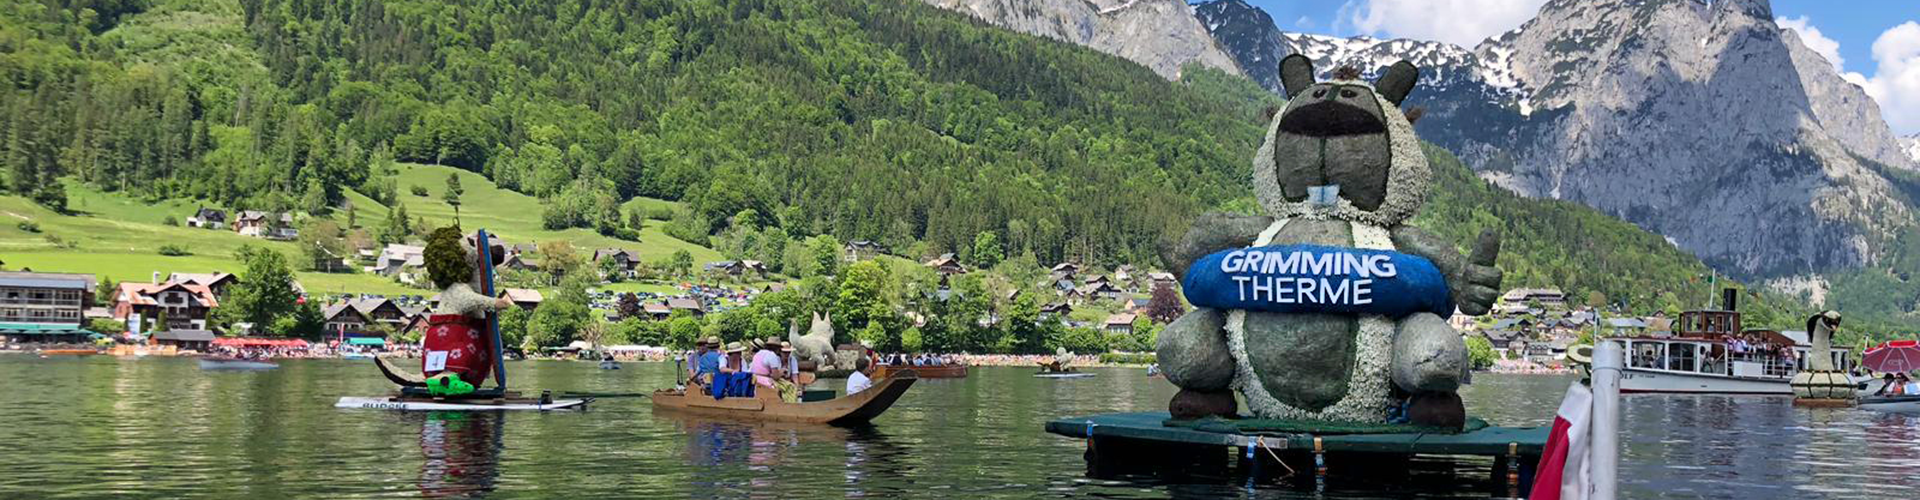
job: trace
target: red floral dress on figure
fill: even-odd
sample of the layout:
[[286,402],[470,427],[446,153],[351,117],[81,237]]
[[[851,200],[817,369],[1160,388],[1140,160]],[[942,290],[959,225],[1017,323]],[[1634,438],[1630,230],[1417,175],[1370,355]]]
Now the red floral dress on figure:
[[456,374],[461,380],[478,387],[491,373],[495,362],[493,340],[484,320],[485,313],[493,309],[495,299],[476,293],[467,283],[457,283],[442,292],[440,304],[428,318],[428,326],[423,336],[422,374],[429,378],[447,371]]

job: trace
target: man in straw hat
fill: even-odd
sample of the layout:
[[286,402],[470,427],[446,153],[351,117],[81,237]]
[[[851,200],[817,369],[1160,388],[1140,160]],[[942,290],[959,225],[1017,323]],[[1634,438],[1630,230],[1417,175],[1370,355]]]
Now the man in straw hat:
[[723,351],[725,355],[722,361],[720,369],[721,373],[735,373],[743,371],[744,364],[742,359],[747,347],[740,342],[736,341],[727,344]]
[[710,386],[714,374],[718,373],[722,358],[722,354],[717,350],[721,347],[720,338],[710,336],[703,341],[706,348],[697,360],[695,379],[701,384]]

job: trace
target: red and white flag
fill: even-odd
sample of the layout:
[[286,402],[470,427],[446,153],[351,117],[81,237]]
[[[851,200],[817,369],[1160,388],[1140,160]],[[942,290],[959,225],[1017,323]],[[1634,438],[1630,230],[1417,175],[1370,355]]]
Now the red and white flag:
[[1590,463],[1588,459],[1593,395],[1589,388],[1576,381],[1570,385],[1558,411],[1538,466],[1535,480],[1529,496],[1529,500],[1584,500],[1589,498],[1591,479]]

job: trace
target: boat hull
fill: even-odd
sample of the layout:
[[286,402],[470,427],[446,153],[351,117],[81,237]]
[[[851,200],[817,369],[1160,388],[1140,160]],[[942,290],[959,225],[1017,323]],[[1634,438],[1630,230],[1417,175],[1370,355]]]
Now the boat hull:
[[1635,369],[1628,368],[1621,371],[1620,391],[1624,393],[1728,394],[1779,395],[1793,395],[1793,390],[1787,378],[1762,378],[1719,376]]
[[545,411],[583,408],[593,399],[559,399],[543,404],[536,399],[517,399],[464,401],[456,400],[422,400],[394,397],[342,397],[335,406],[340,408],[416,411]]
[[1914,396],[1899,396],[1867,397],[1859,398],[1858,407],[1862,409],[1885,412],[1916,414],[1920,414],[1920,395]]
[[749,420],[842,425],[866,423],[884,413],[919,377],[912,371],[903,371],[882,379],[870,388],[857,394],[816,402],[787,403],[780,400],[774,391],[759,389],[754,397],[717,399],[704,394],[673,390],[658,390],[650,398],[655,409]]
[[916,366],[903,366],[883,365],[876,368],[873,377],[877,379],[887,378],[893,374],[907,371],[911,371],[917,374],[918,378],[926,379],[943,378],[964,378],[968,376],[968,367],[964,365]]

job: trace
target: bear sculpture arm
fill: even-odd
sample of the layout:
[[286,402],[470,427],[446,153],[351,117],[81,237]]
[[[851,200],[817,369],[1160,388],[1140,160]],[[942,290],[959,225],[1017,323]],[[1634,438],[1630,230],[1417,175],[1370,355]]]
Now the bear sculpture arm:
[[467,283],[456,283],[442,291],[439,304],[435,309],[436,314],[454,314],[463,315],[474,318],[483,318],[485,313],[498,309],[501,300],[486,296],[475,291]]
[[1209,213],[1199,217],[1187,233],[1163,251],[1163,258],[1176,276],[1184,278],[1187,269],[1192,263],[1209,254],[1225,249],[1247,247],[1274,221],[1273,217],[1222,213]]
[[1499,236],[1491,231],[1481,233],[1472,256],[1462,256],[1451,243],[1416,227],[1401,225],[1391,229],[1391,238],[1396,248],[1405,253],[1421,256],[1432,262],[1446,277],[1455,303],[1462,314],[1477,316],[1487,314],[1498,297],[1503,274],[1494,264],[1499,250]]

